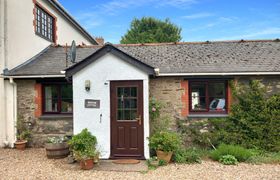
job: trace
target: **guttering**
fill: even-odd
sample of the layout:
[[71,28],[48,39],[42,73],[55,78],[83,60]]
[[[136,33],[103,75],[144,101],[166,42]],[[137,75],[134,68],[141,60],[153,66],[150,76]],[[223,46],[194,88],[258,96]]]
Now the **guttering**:
[[[12,103],[13,115],[12,114],[13,122],[13,140],[15,143],[16,139],[17,130],[16,126],[17,122],[17,85],[14,81],[14,79],[10,77],[9,80],[10,84],[12,85],[13,91],[13,99]],[[14,147],[14,143],[11,143],[11,147]],[[5,128],[8,129],[8,128],[9,127]]]
[[65,77],[65,75],[37,75],[23,76],[13,76],[3,75],[5,76],[0,76],[0,78],[8,78],[21,79],[36,78],[56,78]]
[[225,76],[242,75],[258,75],[256,76],[261,75],[280,75],[280,72],[235,72],[237,73],[231,72],[233,73],[158,73],[157,77],[158,76]]

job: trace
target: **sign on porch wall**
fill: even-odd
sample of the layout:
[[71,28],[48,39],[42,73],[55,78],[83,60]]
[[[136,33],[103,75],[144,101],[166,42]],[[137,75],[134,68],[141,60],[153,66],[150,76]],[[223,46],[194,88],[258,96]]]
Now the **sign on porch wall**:
[[100,100],[86,99],[85,100],[85,108],[100,108]]

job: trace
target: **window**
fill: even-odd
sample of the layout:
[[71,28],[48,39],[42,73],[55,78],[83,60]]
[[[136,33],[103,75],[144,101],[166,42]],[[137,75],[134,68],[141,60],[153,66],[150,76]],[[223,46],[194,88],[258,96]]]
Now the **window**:
[[190,90],[189,88],[190,96],[190,112],[193,113],[226,113],[227,111],[227,82],[225,81],[203,80],[205,81],[190,81]]
[[47,114],[51,114],[68,113],[72,113],[73,111],[73,106],[72,89],[72,85],[70,84],[45,84],[43,87],[43,103],[44,113]]
[[117,90],[118,107],[117,112],[118,112],[117,116],[117,120],[135,120],[135,119],[137,115],[137,87],[118,87]]
[[53,42],[54,42],[54,38],[53,34],[54,30],[54,18],[41,8],[40,7],[36,5],[36,17],[35,15],[36,21],[36,26],[35,31],[36,29],[36,34],[37,34],[44,38]]

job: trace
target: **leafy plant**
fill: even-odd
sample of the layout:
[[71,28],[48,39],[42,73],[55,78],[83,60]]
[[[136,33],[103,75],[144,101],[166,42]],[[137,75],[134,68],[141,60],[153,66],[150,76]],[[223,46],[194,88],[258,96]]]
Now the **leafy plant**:
[[197,149],[196,148],[192,148],[186,149],[180,148],[182,149],[179,149],[174,153],[173,157],[173,161],[179,163],[201,163],[201,160],[200,155]]
[[94,158],[94,155],[95,157],[97,151],[96,150],[97,141],[96,137],[91,134],[92,133],[87,130],[89,129],[84,129],[78,134],[73,136],[71,140],[67,143],[70,145],[71,150],[73,150],[74,157],[78,160],[82,160]]
[[158,165],[160,166],[164,166],[168,164],[166,161],[161,159],[161,161],[160,159]]
[[166,152],[173,152],[177,150],[180,147],[181,143],[181,139],[178,134],[173,132],[167,131],[159,131],[161,132],[157,132],[149,138],[150,143],[149,144],[150,148],[156,150],[160,150]]
[[47,143],[56,144],[62,143],[67,141],[69,139],[65,137],[48,137],[47,139]]
[[32,137],[32,133],[28,128],[27,124],[24,122],[23,117],[19,115],[19,117],[16,123],[17,135],[16,134],[17,140],[21,141],[24,140],[30,141]]
[[224,155],[220,157],[219,162],[220,162],[225,165],[237,165],[238,163],[238,161],[234,156],[230,155]]
[[245,161],[254,155],[254,152],[252,150],[246,149],[240,146],[234,145],[230,145],[223,144],[219,145],[217,149],[212,151],[210,154],[210,157],[214,160],[219,161],[222,156],[227,155],[231,155],[235,157],[239,162],[243,162]]

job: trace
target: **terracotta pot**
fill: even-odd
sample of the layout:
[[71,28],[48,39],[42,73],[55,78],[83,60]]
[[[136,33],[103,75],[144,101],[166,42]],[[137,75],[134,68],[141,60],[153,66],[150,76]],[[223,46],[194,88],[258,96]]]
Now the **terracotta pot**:
[[158,160],[163,160],[168,163],[170,162],[173,152],[166,152],[158,150],[156,151]]
[[25,150],[27,142],[26,140],[19,140],[14,143],[16,148],[16,149],[21,150]]
[[46,143],[45,145],[47,157],[51,159],[56,159],[63,158],[67,157],[70,153],[69,149],[69,145],[68,144],[64,142],[65,143],[59,143],[55,144],[51,143]]
[[93,159],[89,159],[85,160],[81,160],[80,163],[81,169],[85,170],[89,170],[93,168],[94,164],[94,163]]

